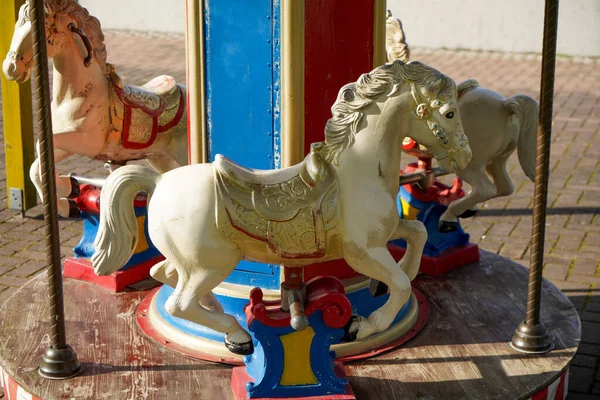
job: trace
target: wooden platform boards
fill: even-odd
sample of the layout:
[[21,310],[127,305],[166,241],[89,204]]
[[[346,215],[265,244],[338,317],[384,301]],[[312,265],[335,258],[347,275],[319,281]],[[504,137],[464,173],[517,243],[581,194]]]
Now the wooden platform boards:
[[[483,251],[480,262],[457,269],[442,277],[420,277],[414,283],[428,298],[431,306],[429,323],[418,336],[399,349],[376,357],[346,365],[352,387],[358,399],[515,399],[528,398],[553,382],[568,366],[577,349],[581,326],[576,310],[561,292],[549,282],[544,281],[542,319],[555,341],[557,350],[545,355],[525,355],[512,350],[508,344],[516,326],[523,319],[527,281],[525,268],[499,256]],[[164,348],[143,336],[135,322],[135,310],[147,292],[128,292],[117,294],[85,282],[68,279],[64,283],[68,340],[87,368],[83,375],[67,381],[47,381],[38,376],[36,370],[43,352],[48,345],[47,291],[44,277],[40,276],[28,283],[0,308],[0,366],[27,391],[43,399],[231,399],[233,395],[230,385],[231,367],[191,359]]]

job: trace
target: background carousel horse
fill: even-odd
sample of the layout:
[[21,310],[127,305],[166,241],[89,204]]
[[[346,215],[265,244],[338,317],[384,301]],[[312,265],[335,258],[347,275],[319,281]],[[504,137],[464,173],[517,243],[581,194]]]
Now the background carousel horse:
[[476,80],[470,79],[458,85],[458,103],[465,131],[473,152],[473,159],[466,168],[455,172],[458,177],[471,185],[471,190],[467,195],[449,204],[448,209],[442,214],[438,228],[439,232],[455,231],[458,225],[457,217],[467,218],[476,214],[478,204],[494,198],[513,194],[515,187],[506,168],[507,161],[516,148],[519,162],[526,176],[533,182],[535,178],[535,163],[536,137],[539,107],[535,100],[525,95],[516,95],[506,99],[498,93],[480,86]]
[[[223,313],[211,291],[229,275],[242,258],[291,267],[298,267],[324,261],[343,258],[358,272],[386,283],[391,291],[386,303],[367,318],[355,318],[348,328],[348,336],[363,338],[387,328],[411,294],[411,280],[416,276],[427,235],[421,221],[399,220],[396,202],[402,142],[407,135],[428,147],[444,168],[453,171],[465,167],[471,159],[471,151],[463,131],[456,100],[456,89],[453,81],[436,70],[417,62],[406,64],[399,61],[378,68],[342,88],[332,109],[333,116],[326,124],[325,142],[314,144],[311,152],[301,164],[281,170],[265,171],[245,169],[218,155],[214,163],[185,166],[161,175],[149,169],[133,165],[119,168],[108,177],[101,196],[101,218],[92,263],[98,275],[111,274],[127,261],[136,245],[137,233],[132,201],[137,192],[144,190],[150,194],[148,231],[153,242],[167,259],[152,268],[152,277],[176,289],[165,304],[169,313],[226,334],[224,343],[233,353],[248,354],[253,351],[252,339],[233,316]],[[397,265],[386,246],[389,239],[403,237],[409,243],[406,254]],[[178,274],[167,274],[168,268],[175,268]]]
[[[123,84],[111,65],[107,63],[104,39],[99,21],[73,0],[45,0],[45,8],[48,57],[53,59],[53,77],[52,112],[55,157],[56,163],[75,153],[119,165],[131,160],[147,159],[151,166],[161,173],[187,163],[187,149],[185,87],[177,84],[173,78],[168,76],[157,77],[140,88]],[[3,63],[3,71],[7,78],[21,83],[28,79],[33,65],[32,26],[29,14],[29,3],[21,7],[9,51]],[[69,216],[69,201],[65,198],[77,194],[78,184],[67,177],[57,177],[57,194],[59,198],[59,213],[64,216]],[[30,168],[30,176],[41,198],[41,171],[38,157]]]
[[[534,182],[536,137],[539,104],[527,95],[517,95],[507,99],[498,93],[480,86],[476,79],[470,79],[458,85],[458,104],[465,132],[473,152],[473,159],[466,168],[456,172],[457,176],[471,186],[471,190],[463,197],[449,204],[448,209],[442,214],[438,227],[439,232],[452,232],[458,229],[458,217],[465,218],[473,216],[477,212],[478,204],[497,197],[507,196],[514,192],[514,186],[506,168],[506,161],[517,148],[520,165],[528,178]],[[386,38],[388,63],[398,60],[407,62],[410,54],[401,22],[388,11]]]

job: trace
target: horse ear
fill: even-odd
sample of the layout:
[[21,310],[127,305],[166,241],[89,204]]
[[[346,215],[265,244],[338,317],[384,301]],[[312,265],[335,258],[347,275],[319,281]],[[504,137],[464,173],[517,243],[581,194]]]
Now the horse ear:
[[353,89],[351,88],[345,88],[343,91],[342,96],[345,101],[350,102],[354,100],[355,98],[355,94]]

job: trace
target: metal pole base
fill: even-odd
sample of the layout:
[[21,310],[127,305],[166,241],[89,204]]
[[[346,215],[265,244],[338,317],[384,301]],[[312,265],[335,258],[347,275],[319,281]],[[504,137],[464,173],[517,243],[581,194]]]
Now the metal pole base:
[[517,351],[527,353],[534,353],[536,354],[549,352],[553,350],[555,346],[549,337],[546,329],[542,323],[535,325],[528,325],[524,320],[517,328],[515,333],[510,343],[510,346]]
[[47,379],[58,380],[71,378],[80,374],[84,371],[84,367],[80,364],[74,351],[68,344],[64,349],[57,349],[53,347],[49,347],[45,352],[42,358],[42,361],[38,370],[39,375]]

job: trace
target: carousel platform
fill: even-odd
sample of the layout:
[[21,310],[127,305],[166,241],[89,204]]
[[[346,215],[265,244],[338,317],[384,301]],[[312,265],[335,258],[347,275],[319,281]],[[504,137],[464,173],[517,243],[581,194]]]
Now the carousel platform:
[[[508,345],[515,328],[524,316],[527,270],[522,266],[500,256],[482,250],[480,261],[457,269],[441,277],[420,276],[413,284],[430,301],[429,321],[420,333],[401,347],[368,359],[345,363],[345,369],[357,399],[532,399],[564,398],[569,365],[577,350],[581,332],[579,317],[571,302],[549,281],[543,283],[541,317],[557,347],[551,353],[539,355],[518,353]],[[182,355],[146,337],[136,323],[136,310],[149,292],[143,291],[116,294],[96,285],[67,278],[64,283],[68,340],[85,366],[83,375],[65,381],[51,381],[40,378],[36,370],[48,343],[47,291],[45,277],[41,275],[26,284],[0,308],[0,377],[9,399],[100,399],[104,398],[151,399],[233,399],[230,366],[199,360]]]

